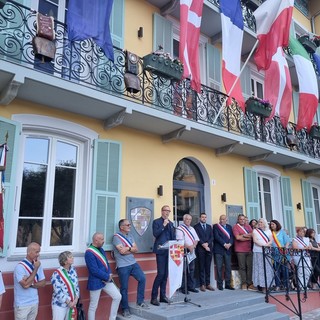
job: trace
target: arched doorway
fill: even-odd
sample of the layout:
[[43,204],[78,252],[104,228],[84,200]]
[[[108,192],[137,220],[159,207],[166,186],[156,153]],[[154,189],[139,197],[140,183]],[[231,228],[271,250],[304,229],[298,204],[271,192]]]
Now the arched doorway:
[[198,222],[200,213],[204,211],[204,184],[202,175],[197,165],[192,161],[188,159],[184,158],[178,162],[175,168],[173,176],[173,195],[174,217],[178,222],[182,221],[183,215],[187,213],[191,214],[193,218],[192,221],[192,226]]

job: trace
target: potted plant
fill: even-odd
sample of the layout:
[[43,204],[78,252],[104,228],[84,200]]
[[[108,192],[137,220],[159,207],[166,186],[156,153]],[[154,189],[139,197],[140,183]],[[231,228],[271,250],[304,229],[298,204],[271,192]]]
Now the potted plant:
[[162,77],[170,79],[174,81],[180,81],[183,73],[183,65],[179,59],[173,59],[168,53],[158,52],[154,52],[143,57],[143,61],[144,69]]
[[314,123],[311,127],[310,131],[309,133],[312,138],[317,139],[319,140],[320,138],[320,126],[316,123]]
[[272,106],[269,102],[268,100],[264,100],[256,97],[249,97],[245,103],[246,107],[246,111],[250,112],[250,113],[264,117],[269,117],[272,111]]
[[308,34],[307,34],[298,38],[299,42],[301,43],[308,53],[315,53],[315,52],[317,48],[316,44],[311,40]]

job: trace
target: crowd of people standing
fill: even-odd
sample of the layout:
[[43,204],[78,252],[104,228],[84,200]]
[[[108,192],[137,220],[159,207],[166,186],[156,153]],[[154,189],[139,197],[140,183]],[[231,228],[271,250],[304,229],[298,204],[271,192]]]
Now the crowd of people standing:
[[[235,286],[232,282],[232,257],[236,258],[241,283],[240,288],[244,290],[260,291],[265,292],[271,288],[276,291],[287,290],[293,284],[303,289],[318,289],[320,271],[319,246],[314,229],[297,228],[297,235],[291,239],[278,220],[254,219],[249,222],[245,215],[239,214],[236,225],[231,226],[226,215],[220,215],[219,222],[213,225],[207,223],[207,215],[201,212],[198,224],[192,225],[192,215],[185,214],[182,221],[177,228],[169,218],[171,211],[169,205],[161,207],[161,216],[153,221],[152,228],[154,239],[153,251],[156,255],[157,273],[152,287],[150,304],[160,307],[160,303],[171,303],[166,293],[168,274],[168,250],[163,250],[163,245],[171,240],[183,240],[185,253],[193,254],[195,258],[190,261],[181,280],[180,291],[184,294],[195,293],[208,291],[216,291],[210,282],[213,258],[216,268],[218,290],[234,290]],[[88,320],[94,320],[102,290],[112,298],[108,319],[115,320],[120,306],[124,317],[131,318],[128,296],[128,287],[130,275],[137,281],[136,307],[144,309],[150,308],[145,299],[146,276],[133,255],[139,251],[135,240],[131,234],[131,222],[127,219],[121,219],[118,224],[119,231],[113,235],[113,250],[119,282],[119,288],[113,280],[113,276],[104,248],[104,233],[98,232],[93,234],[91,243],[85,253],[85,260],[88,271],[87,289],[89,293],[90,301],[88,311]],[[40,260],[40,244],[33,242],[28,245],[26,258],[19,262],[14,270],[14,312],[15,320],[36,320],[39,301],[38,289],[46,285],[45,275]],[[80,290],[77,272],[73,265],[73,255],[69,250],[59,253],[58,261],[60,266],[52,273],[51,282],[53,290],[52,299],[52,320],[76,319]],[[0,307],[5,289],[0,271]],[[263,254],[263,248],[268,248],[268,254]],[[297,270],[294,282],[292,270]],[[197,277],[195,274],[196,263],[198,267]]]

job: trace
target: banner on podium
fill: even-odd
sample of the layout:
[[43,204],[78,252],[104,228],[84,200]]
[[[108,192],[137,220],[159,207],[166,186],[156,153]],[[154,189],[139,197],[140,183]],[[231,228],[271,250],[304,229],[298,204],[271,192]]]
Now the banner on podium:
[[182,240],[172,240],[174,241],[169,241],[169,252],[168,257],[169,261],[168,266],[169,264],[169,298],[171,298],[177,289],[181,287],[183,271],[184,246],[184,241]]

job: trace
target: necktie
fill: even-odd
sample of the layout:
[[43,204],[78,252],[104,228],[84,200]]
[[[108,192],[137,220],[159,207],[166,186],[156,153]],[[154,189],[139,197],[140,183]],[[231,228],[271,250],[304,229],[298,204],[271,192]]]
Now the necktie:
[[206,225],[204,224],[202,225],[204,232],[206,229]]

